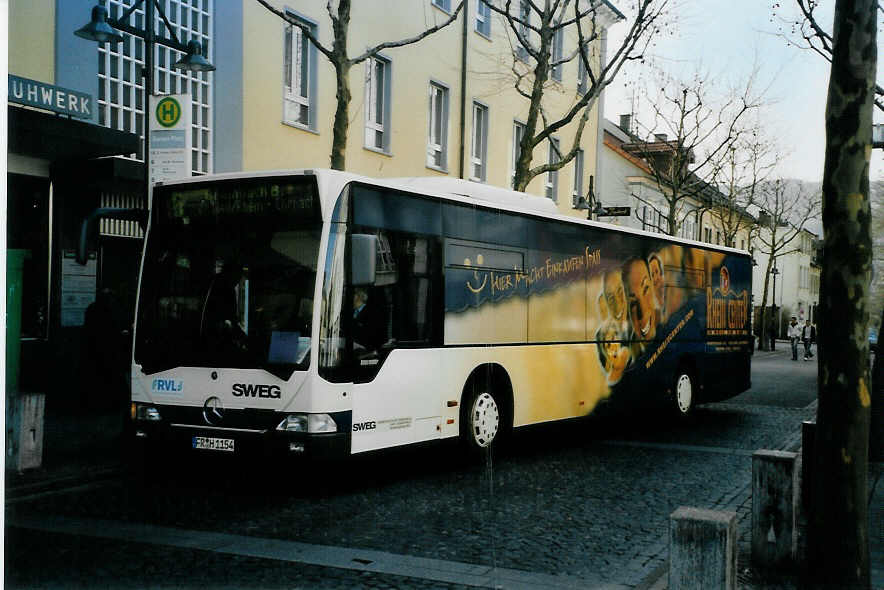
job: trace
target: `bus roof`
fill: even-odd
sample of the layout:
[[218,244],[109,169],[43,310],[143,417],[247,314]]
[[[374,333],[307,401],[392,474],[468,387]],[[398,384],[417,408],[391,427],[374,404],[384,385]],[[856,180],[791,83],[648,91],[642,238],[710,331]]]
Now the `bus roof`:
[[447,177],[424,177],[374,178],[337,170],[313,168],[307,169],[269,170],[211,174],[160,183],[156,186],[167,186],[219,180],[231,180],[248,178],[311,175],[316,177],[320,195],[323,218],[328,219],[341,192],[351,181],[454,201],[510,211],[554,220],[593,226],[601,229],[665,240],[696,247],[748,255],[747,251],[720,245],[711,244],[685,238],[619,226],[561,214],[554,202],[546,198],[466,180]]

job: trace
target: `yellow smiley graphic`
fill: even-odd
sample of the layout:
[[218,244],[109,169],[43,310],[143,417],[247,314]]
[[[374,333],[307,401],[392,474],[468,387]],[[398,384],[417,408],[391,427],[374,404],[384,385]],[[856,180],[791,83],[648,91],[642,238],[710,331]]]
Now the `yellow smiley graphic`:
[[[480,293],[486,286],[488,278],[486,274],[482,279],[481,285],[475,288],[469,279],[466,283],[467,288],[473,293],[476,294]],[[484,261],[484,257],[479,253],[476,258],[477,264],[481,266]],[[473,278],[477,283],[479,280],[479,275],[478,271],[473,271]],[[471,266],[471,262],[469,258],[464,259],[464,266]]]

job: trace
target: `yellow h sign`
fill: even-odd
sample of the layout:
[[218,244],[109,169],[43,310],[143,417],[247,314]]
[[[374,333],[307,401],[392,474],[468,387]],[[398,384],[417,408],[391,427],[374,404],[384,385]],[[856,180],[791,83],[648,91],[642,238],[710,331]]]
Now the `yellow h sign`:
[[156,107],[155,114],[156,119],[159,124],[167,128],[175,126],[181,118],[181,107],[178,101],[174,98],[170,97],[166,97],[158,102]]

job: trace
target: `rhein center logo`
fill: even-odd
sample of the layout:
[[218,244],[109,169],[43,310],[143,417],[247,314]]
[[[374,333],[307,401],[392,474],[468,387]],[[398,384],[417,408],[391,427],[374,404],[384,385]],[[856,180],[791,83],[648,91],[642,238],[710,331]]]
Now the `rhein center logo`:
[[175,98],[167,97],[159,101],[156,106],[155,115],[156,119],[160,125],[167,128],[175,126],[180,119],[182,110],[179,102]]

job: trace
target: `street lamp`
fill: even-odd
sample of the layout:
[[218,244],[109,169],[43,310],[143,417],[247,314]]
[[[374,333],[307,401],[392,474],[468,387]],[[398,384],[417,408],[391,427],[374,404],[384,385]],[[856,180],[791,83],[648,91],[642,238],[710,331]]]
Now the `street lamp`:
[[[772,308],[773,318],[771,319],[776,319],[776,333],[778,336],[780,327],[779,318],[777,317],[776,304],[776,279],[779,272],[778,268],[776,266],[776,259],[774,259],[774,266],[770,273],[773,275],[773,293]],[[775,337],[771,339],[771,350],[774,350],[774,345]]]
[[588,191],[588,199],[580,196],[574,208],[581,211],[587,211],[587,219],[591,220],[594,213],[596,216],[603,215],[608,211],[601,205],[600,200],[596,199],[593,189],[594,176],[590,175]]
[[[184,71],[212,71],[216,69],[202,54],[202,48],[199,42],[192,40],[185,45],[177,37],[158,0],[135,0],[118,19],[109,18],[106,8],[100,4],[92,8],[90,23],[75,31],[75,35],[88,40],[103,43],[119,43],[123,41],[123,37],[117,30],[125,32],[142,39],[145,43],[144,64],[142,75],[144,82],[143,126],[144,140],[144,175],[147,198],[150,193],[150,163],[149,100],[153,93],[153,57],[155,44],[163,45],[184,54],[183,58],[173,64],[175,68]],[[144,3],[145,21],[145,28],[141,29],[127,23],[129,16]],[[171,38],[156,34],[154,30],[154,10],[158,11],[160,17]]]

